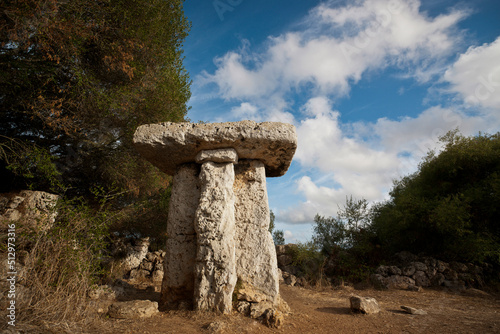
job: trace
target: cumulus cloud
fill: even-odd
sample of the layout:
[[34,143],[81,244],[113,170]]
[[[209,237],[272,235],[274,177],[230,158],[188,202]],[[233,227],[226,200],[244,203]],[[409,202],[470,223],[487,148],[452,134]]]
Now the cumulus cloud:
[[[341,123],[341,112],[333,107],[338,99],[349,94],[352,86],[366,75],[392,67],[421,83],[438,78],[449,82],[451,91],[461,94],[466,101],[498,110],[500,103],[500,70],[498,63],[500,56],[500,38],[493,43],[471,48],[447,69],[449,58],[457,52],[462,42],[462,34],[457,29],[457,23],[468,15],[466,10],[453,9],[442,15],[431,17],[420,10],[420,0],[357,0],[338,7],[338,1],[326,1],[311,10],[303,22],[304,29],[269,37],[260,52],[251,52],[249,43],[244,41],[241,49],[229,52],[215,60],[217,69],[212,73],[204,72],[195,79],[198,84],[217,87],[219,98],[238,103],[225,117],[234,120],[246,119],[280,121],[295,124],[299,143],[295,158],[300,164],[302,176],[296,180],[296,189],[303,197],[303,201],[276,213],[277,220],[290,223],[312,223],[315,214],[330,216],[336,215],[338,206],[344,204],[346,196],[376,201],[386,198],[393,180],[415,171],[420,160],[431,149],[439,149],[436,143],[441,135],[458,127],[464,135],[476,134],[478,130],[498,128],[499,122],[484,117],[467,115],[461,107],[434,105],[416,116],[397,119],[381,118],[372,122]],[[307,99],[299,105],[293,105],[295,94]]]
[[479,129],[488,129],[488,120],[478,116],[471,117],[456,109],[437,106],[429,108],[416,117],[404,117],[398,120],[390,120],[383,117],[372,123],[360,122],[351,123],[346,126],[339,122],[340,113],[333,110],[329,101],[323,97],[316,97],[309,100],[301,110],[311,116],[297,125],[299,144],[295,157],[306,171],[310,170],[314,176],[303,176],[296,182],[297,190],[305,197],[301,203],[278,214],[278,219],[292,223],[311,223],[316,214],[327,216],[337,215],[338,205],[344,204],[347,196],[370,201],[379,201],[385,199],[393,181],[416,171],[418,164],[430,150],[440,151],[439,138],[451,130],[459,128],[464,135],[475,135]]
[[477,105],[495,110],[497,117],[500,106],[500,36],[494,42],[480,46],[472,46],[463,54],[458,59],[446,72],[443,78],[451,84],[450,90],[459,93],[467,104]]
[[[292,91],[310,89],[317,93],[339,96],[343,96],[349,93],[351,84],[359,81],[366,71],[383,68],[389,65],[399,66],[416,76],[423,78],[426,73],[432,72],[441,58],[453,52],[459,35],[454,30],[458,22],[468,14],[463,11],[455,10],[447,14],[432,18],[419,11],[420,2],[415,0],[365,0],[340,8],[335,8],[335,2],[326,2],[311,10],[306,20],[306,29],[269,38],[265,51],[261,53],[248,52],[249,46],[246,41],[241,50],[229,52],[216,60],[217,70],[212,74],[205,72],[196,80],[204,84],[215,83],[219,90],[220,96],[226,99],[255,99],[267,105],[269,98],[278,96],[282,97]],[[262,112],[266,114],[267,108],[263,108]]]

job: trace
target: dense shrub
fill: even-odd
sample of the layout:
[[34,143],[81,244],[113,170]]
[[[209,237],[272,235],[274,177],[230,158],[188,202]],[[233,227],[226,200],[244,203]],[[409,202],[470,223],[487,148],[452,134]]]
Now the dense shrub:
[[322,253],[329,258],[325,270],[327,275],[348,280],[362,280],[367,277],[372,267],[388,259],[395,253],[404,251],[436,257],[444,260],[481,263],[488,262],[500,269],[500,151],[500,134],[471,137],[464,137],[453,131],[440,138],[444,145],[441,153],[430,152],[420,165],[418,171],[395,182],[388,201],[375,204],[369,209],[366,200],[346,199],[346,205],[338,210],[338,217],[324,217],[317,215],[315,219],[313,242]]
[[442,138],[444,150],[438,155],[431,152],[420,165],[417,172],[396,182],[387,202],[374,206],[372,228],[383,248],[392,253],[403,250],[435,256],[447,260],[500,263],[500,167],[500,134],[464,137],[451,132]]

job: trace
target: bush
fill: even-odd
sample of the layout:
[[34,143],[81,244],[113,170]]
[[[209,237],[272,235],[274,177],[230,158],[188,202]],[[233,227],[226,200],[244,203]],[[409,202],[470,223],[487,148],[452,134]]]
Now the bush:
[[324,270],[326,258],[317,248],[314,242],[310,241],[305,243],[298,243],[290,247],[290,254],[292,257],[292,266],[296,268],[296,272],[294,274],[299,277],[304,277],[311,285],[321,285],[325,281]]
[[396,182],[391,192],[389,201],[373,207],[373,229],[381,245],[392,253],[405,250],[414,253],[422,253],[438,257],[450,261],[473,262],[482,263],[488,261],[500,266],[500,228],[498,223],[500,196],[500,133],[493,135],[480,135],[476,137],[464,137],[451,132],[441,138],[445,148],[438,156],[431,151],[420,165],[419,171]]

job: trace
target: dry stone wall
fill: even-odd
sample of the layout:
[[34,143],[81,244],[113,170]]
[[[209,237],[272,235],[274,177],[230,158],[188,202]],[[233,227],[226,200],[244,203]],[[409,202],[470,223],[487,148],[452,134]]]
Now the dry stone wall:
[[376,287],[384,289],[403,289],[418,290],[419,287],[436,287],[441,286],[453,289],[462,290],[468,287],[482,287],[484,284],[484,268],[470,263],[446,262],[429,257],[419,257],[408,252],[400,252],[395,255],[393,265],[385,265],[379,266],[371,277],[371,281]]

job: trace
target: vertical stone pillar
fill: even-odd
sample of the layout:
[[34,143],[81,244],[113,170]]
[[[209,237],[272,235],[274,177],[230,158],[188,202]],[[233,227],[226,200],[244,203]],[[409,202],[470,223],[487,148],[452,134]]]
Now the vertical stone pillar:
[[235,248],[235,230],[234,203],[235,199],[233,190],[234,178],[234,167],[233,162],[237,162],[237,156],[235,151],[231,149],[230,157],[226,156],[227,150],[202,151],[195,161],[202,163],[199,179],[201,190],[200,198],[195,220],[195,230],[197,234],[197,253],[195,269],[195,285],[194,298],[195,308],[199,310],[207,310],[225,313],[230,313],[232,309],[232,296],[237,279],[236,273]]
[[173,178],[173,183],[172,194],[169,206],[169,213],[167,223],[167,238],[166,253],[164,261],[164,277],[162,283],[162,288],[160,302],[161,306],[168,308],[174,309],[192,306],[194,289],[194,271],[196,259],[196,233],[194,227],[195,214],[198,206],[200,194],[200,189],[198,185],[199,169],[199,165],[193,163],[179,166]]
[[235,206],[236,236],[237,234],[236,247],[237,275],[246,293],[245,300],[252,302],[268,301],[275,305],[279,302],[279,280],[276,253],[272,237],[269,231],[270,216],[266,183],[265,165],[259,160],[241,160],[235,167],[235,177],[234,190],[236,199]]
[[[162,294],[162,303],[181,306],[190,294],[196,309],[229,313],[232,308],[232,297],[237,279],[242,280],[237,292],[239,311],[258,318],[266,310],[279,310],[282,305],[279,295],[278,274],[274,244],[269,231],[269,211],[265,177],[283,176],[289,167],[297,145],[296,129],[288,123],[242,121],[210,124],[174,123],[145,124],[136,129],[133,140],[135,147],[146,159],[166,173],[174,176],[174,183],[179,184],[173,191],[168,230],[169,237]],[[184,166],[193,162],[203,165],[197,168]],[[244,160],[241,164],[236,165],[238,159]]]

